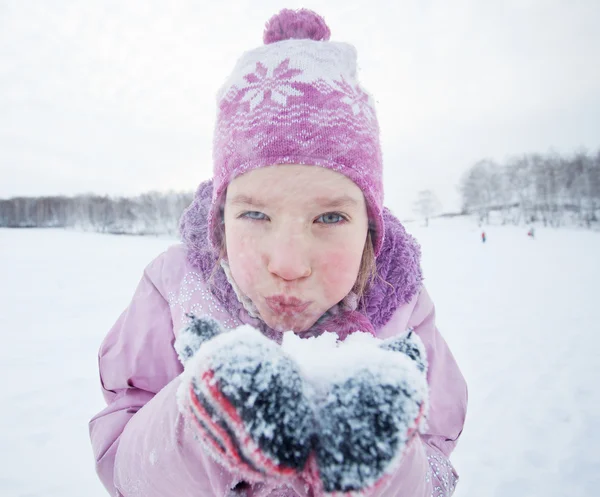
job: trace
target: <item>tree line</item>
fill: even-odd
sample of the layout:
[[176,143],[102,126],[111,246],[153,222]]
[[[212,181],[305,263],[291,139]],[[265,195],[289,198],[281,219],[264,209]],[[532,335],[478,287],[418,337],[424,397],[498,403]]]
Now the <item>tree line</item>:
[[581,151],[569,156],[562,156],[556,153],[540,154],[526,154],[511,158],[502,163],[489,159],[482,160],[473,165],[463,176],[460,186],[464,214],[476,214],[481,222],[489,222],[491,213],[498,215],[502,224],[541,223],[545,226],[579,225],[589,227],[598,222],[600,215],[600,150],[594,154]]
[[0,227],[25,228],[29,227],[66,228],[74,228],[105,233],[146,235],[169,234],[175,235],[178,231],[178,221],[183,211],[192,201],[194,193],[167,193],[151,192],[130,198],[89,195],[81,195],[73,197],[59,196],[29,197],[18,197],[0,200]]
[[[464,175],[461,181],[462,214],[475,214],[481,222],[489,222],[492,213],[504,224],[541,223],[545,226],[579,225],[589,227],[600,221],[600,150],[594,154],[579,152],[569,156],[562,156],[556,153],[540,154],[526,154],[511,158],[502,163],[489,159],[478,161]],[[134,197],[112,197],[88,194],[71,197],[62,196],[20,197],[0,200],[0,227],[35,227],[72,228],[117,234],[155,235],[160,234],[177,235],[179,217],[193,199],[193,192],[175,193],[150,192]],[[439,202],[431,191],[422,191],[415,205],[415,211],[427,219],[439,210]]]

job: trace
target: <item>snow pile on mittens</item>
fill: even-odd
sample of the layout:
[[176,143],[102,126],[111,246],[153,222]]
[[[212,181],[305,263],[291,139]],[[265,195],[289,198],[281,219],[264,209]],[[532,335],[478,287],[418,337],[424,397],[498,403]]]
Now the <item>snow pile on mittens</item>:
[[221,335],[217,322],[191,317],[190,325],[179,334],[175,346],[185,367],[179,392],[180,411],[195,422],[205,443],[216,457],[228,467],[255,481],[271,477],[283,477],[303,472],[317,486],[317,494],[366,495],[381,485],[396,468],[410,439],[424,428],[428,405],[425,349],[417,335],[411,332],[399,337],[383,341],[365,333],[354,333],[341,343],[333,332],[302,340],[292,332],[285,333],[281,346],[263,336],[258,330],[246,325]]
[[315,439],[315,450],[319,475],[324,492],[350,492],[354,495],[364,495],[358,491],[384,484],[386,474],[390,474],[397,466],[410,439],[416,432],[424,430],[428,404],[428,388],[425,374],[427,366],[424,347],[417,335],[410,332],[402,336],[384,341],[365,333],[354,333],[343,342],[338,342],[334,334],[325,334],[315,338],[301,339],[292,333],[285,333],[282,348],[298,363],[302,375],[309,386],[307,390],[311,404],[315,407],[318,435]]

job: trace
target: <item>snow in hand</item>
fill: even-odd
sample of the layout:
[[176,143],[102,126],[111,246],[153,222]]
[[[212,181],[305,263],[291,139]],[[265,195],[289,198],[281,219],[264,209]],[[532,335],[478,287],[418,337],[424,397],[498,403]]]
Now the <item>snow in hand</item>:
[[[203,439],[222,463],[246,467],[247,475],[262,478],[260,472],[285,474],[285,469],[304,470],[310,454],[314,449],[321,483],[326,492],[361,490],[374,484],[395,468],[410,437],[424,422],[427,406],[427,387],[423,345],[413,332],[386,342],[367,334],[356,333],[339,343],[333,333],[302,340],[292,332],[285,333],[282,348],[250,326],[243,326],[215,337],[214,321],[192,318],[189,326],[181,331],[175,345],[185,363],[185,371],[179,391],[180,408],[198,427]],[[230,412],[232,406],[238,412],[241,423]],[[227,457],[220,457],[226,447],[231,447]],[[189,351],[194,348],[199,349],[190,360]],[[415,352],[419,362],[413,359]]]
[[[316,442],[317,460],[325,491],[360,489],[374,484],[381,476],[394,470],[410,437],[419,427],[423,427],[427,408],[427,394],[426,371],[419,368],[419,364],[403,352],[386,347],[390,342],[383,342],[366,333],[353,333],[341,344],[332,333],[303,340],[291,333],[285,333],[283,347],[297,361],[310,389],[309,397],[315,406],[317,431]],[[393,342],[412,342],[420,351],[420,356],[424,358],[424,347],[413,333],[399,338]]]
[[[428,290],[436,304],[437,322],[469,384],[469,406],[465,428],[452,460],[461,478],[454,497],[564,497],[596,496],[600,487],[599,429],[600,393],[597,384],[600,372],[596,354],[600,347],[598,294],[600,234],[584,230],[536,228],[536,238],[527,237],[525,228],[487,226],[488,244],[479,240],[480,230],[471,220],[459,219],[431,221],[427,229],[409,223],[406,228],[416,236],[423,248],[423,267]],[[3,497],[103,497],[107,495],[95,473],[86,422],[104,407],[98,380],[97,353],[100,342],[130,300],[145,265],[175,240],[140,237],[114,236],[49,229],[0,230],[0,322],[3,344],[0,348],[0,389],[3,393],[0,420],[0,492]]]

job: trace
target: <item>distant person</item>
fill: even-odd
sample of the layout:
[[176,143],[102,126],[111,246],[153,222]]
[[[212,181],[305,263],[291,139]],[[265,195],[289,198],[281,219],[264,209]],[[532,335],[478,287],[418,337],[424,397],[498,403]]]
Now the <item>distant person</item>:
[[486,235],[485,231],[482,231],[481,236],[482,243],[486,243]]
[[529,237],[534,238],[535,234],[534,232],[534,228],[532,227],[531,227],[528,232],[529,233],[527,233]]
[[[451,496],[458,478],[449,458],[463,429],[467,402],[467,385],[449,348],[436,326],[433,302],[423,285],[418,244],[383,204],[382,158],[373,99],[363,90],[356,78],[356,50],[348,43],[329,42],[330,31],[322,18],[313,12],[284,10],[268,22],[264,35],[265,45],[244,53],[218,95],[218,112],[214,136],[213,179],[200,185],[180,224],[183,242],[168,249],[147,266],[131,302],[106,337],[99,351],[100,382],[107,406],[89,422],[98,475],[111,496],[135,497],[328,496],[339,495],[400,497]],[[335,332],[340,342],[356,331],[376,337],[374,348],[386,357],[386,368],[374,359],[355,375],[339,370],[323,395],[313,395],[293,358],[278,345],[287,331],[304,338]]]

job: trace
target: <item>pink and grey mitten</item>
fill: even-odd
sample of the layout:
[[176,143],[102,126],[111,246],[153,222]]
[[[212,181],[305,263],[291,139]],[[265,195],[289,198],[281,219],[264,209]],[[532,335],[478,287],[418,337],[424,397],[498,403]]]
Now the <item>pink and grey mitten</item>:
[[199,436],[212,453],[223,465],[240,474],[249,481],[263,481],[267,479],[291,477],[304,470],[311,450],[311,440],[314,429],[313,410],[305,396],[303,381],[294,361],[286,355],[278,344],[265,337],[257,330],[249,326],[243,326],[227,333],[221,333],[217,323],[210,319],[191,317],[189,326],[182,331],[176,342],[176,348],[185,367],[179,392],[180,411],[196,426]]
[[376,494],[386,483],[393,472],[399,465],[408,446],[424,423],[428,402],[428,388],[426,378],[426,363],[424,346],[416,334],[410,332],[401,337],[384,341],[380,344],[381,353],[372,356],[378,360],[368,361],[354,372],[331,386],[327,396],[319,403],[316,415],[318,429],[315,446],[315,457],[311,469],[318,495],[333,496],[367,496]]

